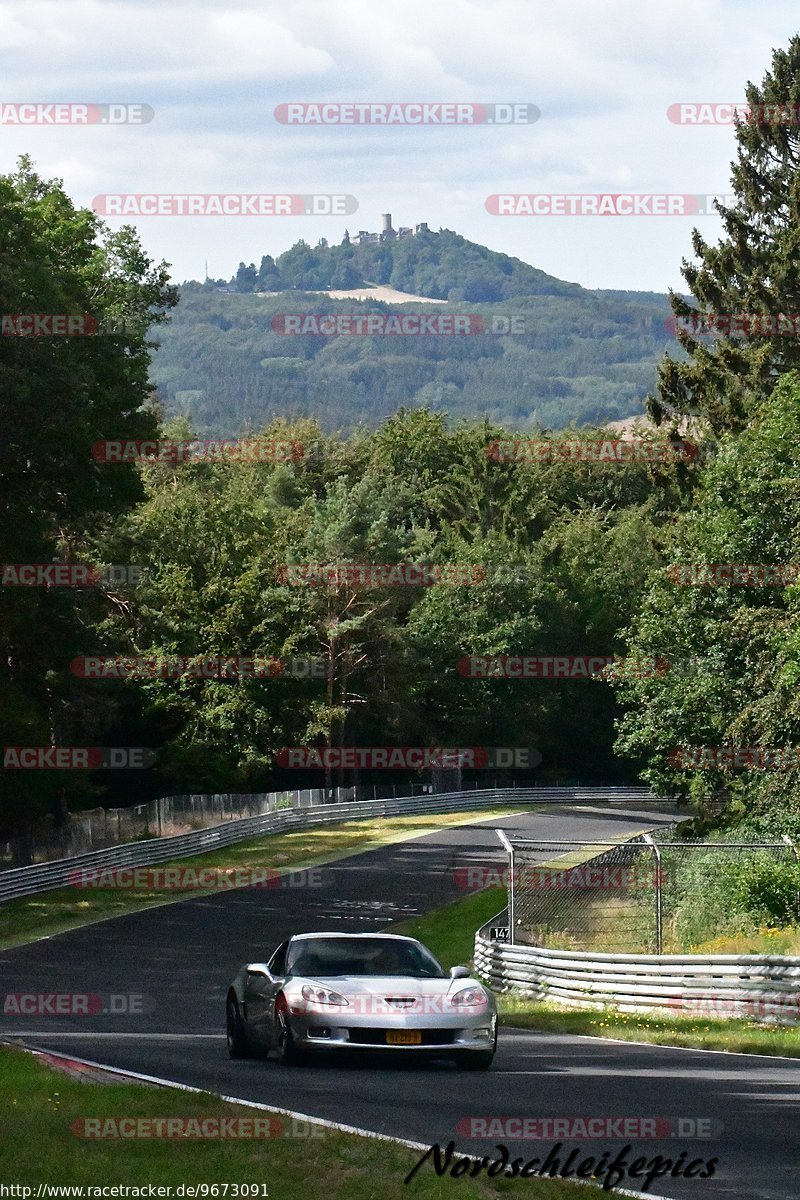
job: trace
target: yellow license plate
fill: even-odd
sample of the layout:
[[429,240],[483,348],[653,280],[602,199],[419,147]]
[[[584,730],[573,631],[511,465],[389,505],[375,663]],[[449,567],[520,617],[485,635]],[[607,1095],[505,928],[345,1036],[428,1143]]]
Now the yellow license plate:
[[420,1045],[422,1041],[422,1035],[420,1031],[409,1030],[405,1031],[387,1031],[386,1036],[387,1044],[394,1045]]

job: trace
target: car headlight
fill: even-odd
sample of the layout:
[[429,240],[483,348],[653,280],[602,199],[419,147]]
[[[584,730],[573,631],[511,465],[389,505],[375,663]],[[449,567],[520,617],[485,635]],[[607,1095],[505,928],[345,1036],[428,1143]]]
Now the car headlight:
[[486,995],[482,988],[475,986],[471,986],[460,990],[451,997],[451,1004],[455,1006],[474,1006],[485,1005],[486,1001]]
[[349,1005],[349,1001],[342,995],[335,991],[322,987],[307,984],[302,986],[301,993],[304,999],[315,1004],[343,1006]]

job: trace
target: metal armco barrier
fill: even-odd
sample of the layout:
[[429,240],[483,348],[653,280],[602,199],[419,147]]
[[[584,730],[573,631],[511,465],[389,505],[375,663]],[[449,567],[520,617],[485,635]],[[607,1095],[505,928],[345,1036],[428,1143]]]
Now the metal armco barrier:
[[318,824],[403,814],[449,812],[498,805],[508,806],[603,801],[656,802],[649,790],[635,787],[553,788],[539,787],[458,792],[374,801],[360,801],[289,808],[254,817],[235,820],[190,833],[118,845],[72,857],[0,872],[0,902],[68,886],[72,872],[90,868],[113,869],[156,865],[184,857],[207,853],[254,837]]
[[497,992],[513,992],[579,1009],[608,1005],[627,1012],[660,1010],[683,1016],[752,1017],[795,1024],[800,1016],[800,957],[758,955],[622,954],[556,950],[492,940],[489,929],[506,924],[507,909],[476,932],[474,955],[476,970]]

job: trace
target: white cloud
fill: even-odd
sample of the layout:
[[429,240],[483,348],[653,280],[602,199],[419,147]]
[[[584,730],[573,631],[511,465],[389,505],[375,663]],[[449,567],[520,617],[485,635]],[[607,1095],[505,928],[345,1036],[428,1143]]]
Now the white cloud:
[[[569,0],[559,5],[532,4],[530,0],[408,0],[400,6],[376,6],[372,0],[232,0],[231,6],[212,0],[0,0],[0,65],[4,99],[136,101],[154,106],[155,121],[141,128],[0,128],[0,170],[9,169],[20,152],[31,152],[44,175],[62,175],[75,198],[87,204],[98,191],[321,191],[355,193],[362,206],[348,225],[375,229],[380,211],[391,209],[398,224],[427,220],[521,257],[554,274],[592,286],[661,288],[680,285],[680,258],[690,253],[690,221],[668,219],[497,219],[485,212],[484,197],[496,191],[727,191],[735,144],[731,128],[692,129],[669,124],[665,109],[676,100],[736,100],[748,78],[761,80],[774,46],[784,46],[796,28],[795,8],[785,0],[766,0],[756,10],[738,0],[673,0],[669,6],[644,6],[637,0]],[[297,99],[528,101],[543,110],[539,123],[512,128],[291,128],[274,122],[275,105]],[[204,220],[162,218],[139,222],[148,252],[175,262],[178,279],[198,273],[206,256],[213,274],[229,274],[239,261],[282,250],[297,238],[339,237],[341,221]]]

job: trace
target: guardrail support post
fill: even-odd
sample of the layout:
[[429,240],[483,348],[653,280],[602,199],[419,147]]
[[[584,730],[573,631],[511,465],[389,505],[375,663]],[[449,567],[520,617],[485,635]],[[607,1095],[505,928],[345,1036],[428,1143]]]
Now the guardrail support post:
[[646,833],[642,836],[644,841],[651,846],[654,854],[656,867],[655,876],[656,912],[656,953],[660,955],[663,951],[663,921],[661,867],[661,854],[656,844],[651,836]]
[[[782,835],[784,841],[792,848],[796,860],[800,863],[800,852],[797,846],[787,834]],[[795,905],[796,903],[796,916],[799,921],[800,919],[800,889],[796,894]]]
[[502,829],[496,828],[495,832],[501,843],[507,851],[509,858],[509,870],[507,887],[509,934],[509,944],[515,944],[515,898],[514,894],[515,884],[515,850]]

